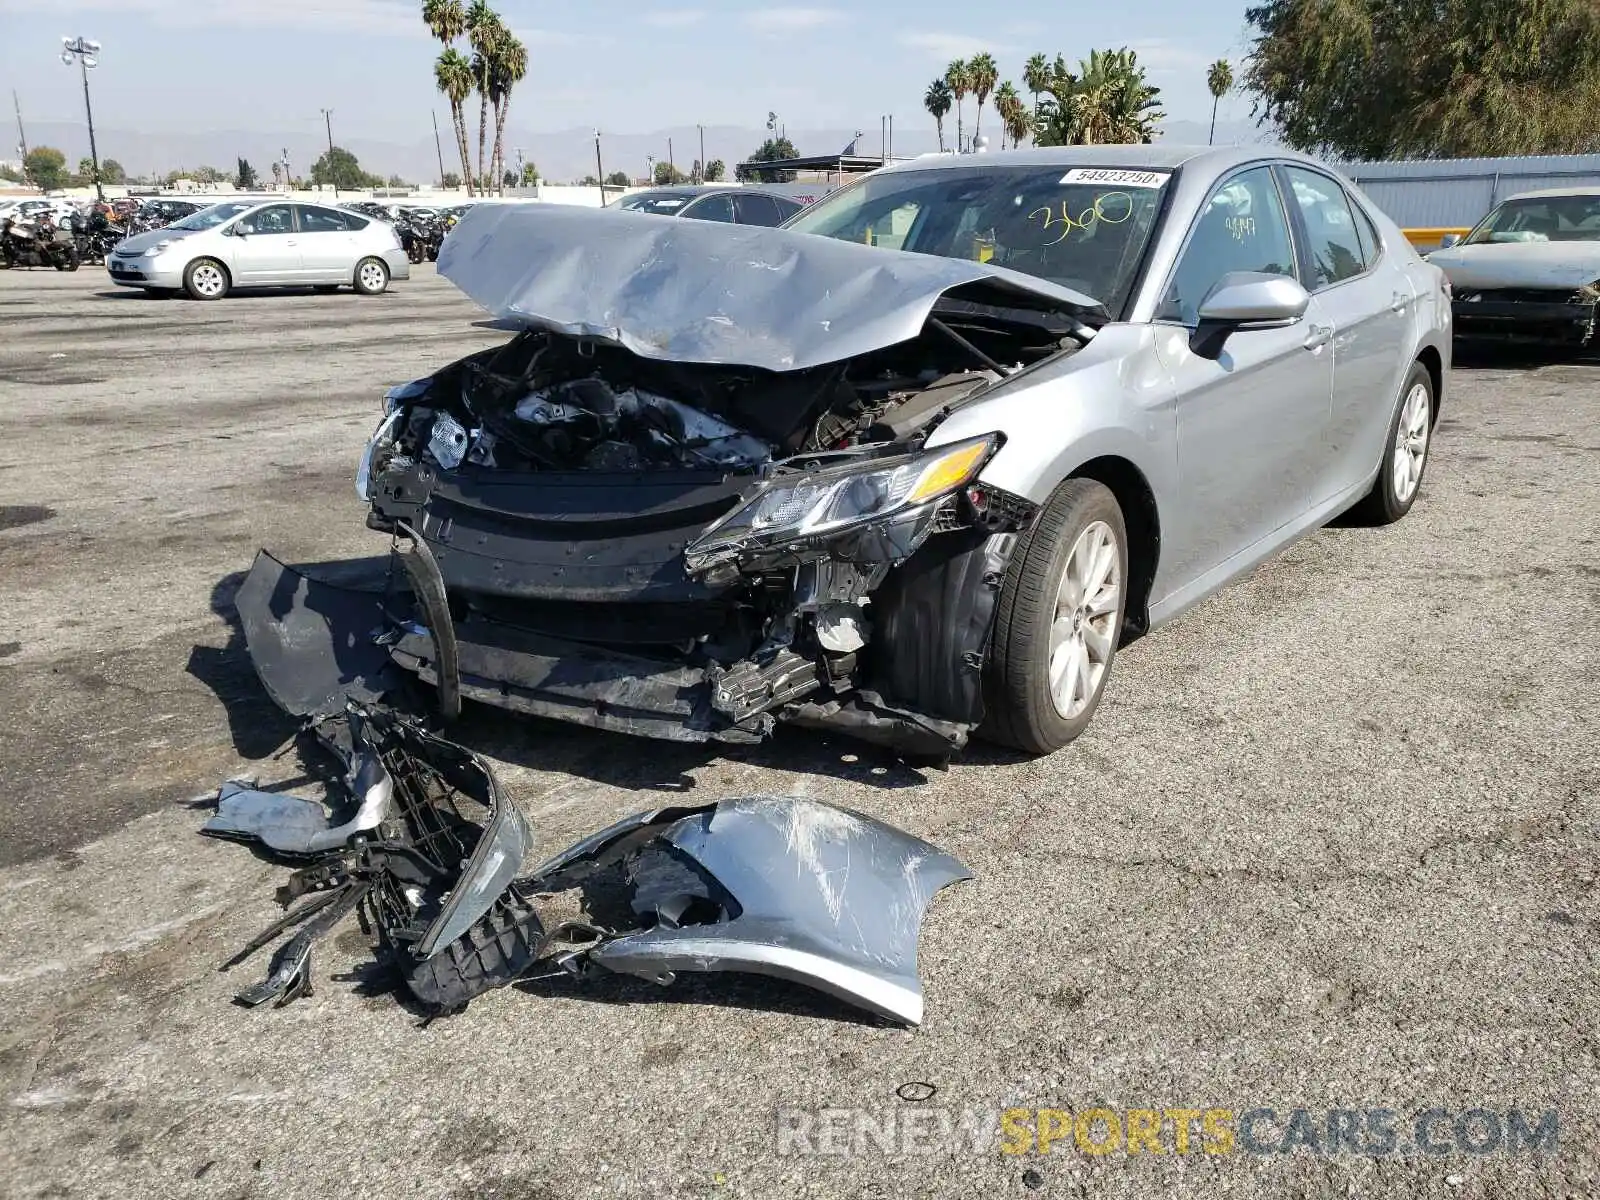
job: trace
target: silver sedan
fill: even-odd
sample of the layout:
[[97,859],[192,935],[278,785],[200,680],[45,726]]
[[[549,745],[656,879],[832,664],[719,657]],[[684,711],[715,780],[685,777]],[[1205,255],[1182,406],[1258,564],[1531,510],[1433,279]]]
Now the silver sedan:
[[347,285],[365,296],[384,293],[391,280],[409,278],[410,263],[391,224],[350,211],[313,204],[279,201],[230,201],[208,207],[168,226],[126,239],[118,245],[106,264],[113,283],[164,293],[184,292],[196,300],[217,300],[235,288],[310,286],[328,290]]

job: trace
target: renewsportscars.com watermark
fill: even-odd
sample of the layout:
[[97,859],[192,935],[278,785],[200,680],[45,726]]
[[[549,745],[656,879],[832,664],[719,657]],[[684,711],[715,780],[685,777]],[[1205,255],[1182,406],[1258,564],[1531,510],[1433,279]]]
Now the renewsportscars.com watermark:
[[885,1108],[780,1108],[776,1115],[777,1153],[787,1155],[842,1156],[938,1154],[1009,1155],[1272,1155],[1289,1154],[1370,1156],[1553,1153],[1558,1149],[1560,1120],[1557,1110],[1427,1108],[1408,1113],[1385,1107],[1311,1109],[1256,1107],[1240,1110],[1220,1108],[957,1108],[915,1103]]

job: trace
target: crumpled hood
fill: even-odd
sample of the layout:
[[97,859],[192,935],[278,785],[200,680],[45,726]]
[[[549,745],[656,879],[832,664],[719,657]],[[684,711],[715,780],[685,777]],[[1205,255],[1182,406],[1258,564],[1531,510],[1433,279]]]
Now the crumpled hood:
[[175,241],[191,236],[198,231],[167,228],[163,227],[126,238],[117,245],[116,252],[126,257],[138,254],[163,241]]
[[1034,277],[986,264],[882,249],[779,229],[656,217],[624,211],[535,204],[474,206],[443,242],[438,271],[503,323],[616,343],[643,357],[690,363],[735,364],[786,372],[836,362],[916,337],[940,296],[959,287],[967,297],[1104,319],[1104,308],[1088,296]]
[[1490,243],[1453,247],[1428,254],[1427,261],[1445,271],[1454,288],[1501,288],[1582,287],[1600,279],[1600,241],[1561,241],[1552,242]]

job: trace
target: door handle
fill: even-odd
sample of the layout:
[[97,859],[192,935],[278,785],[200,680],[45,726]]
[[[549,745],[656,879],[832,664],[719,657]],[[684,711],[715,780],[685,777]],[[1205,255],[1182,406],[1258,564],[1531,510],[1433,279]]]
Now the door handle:
[[287,239],[285,244],[292,247],[298,245],[297,239]]
[[1403,313],[1410,305],[1412,297],[1406,294],[1396,292],[1393,295],[1390,307],[1392,312],[1399,313]]
[[1305,349],[1312,351],[1320,350],[1324,346],[1333,338],[1333,326],[1316,325],[1314,324],[1309,327],[1308,335],[1303,344]]

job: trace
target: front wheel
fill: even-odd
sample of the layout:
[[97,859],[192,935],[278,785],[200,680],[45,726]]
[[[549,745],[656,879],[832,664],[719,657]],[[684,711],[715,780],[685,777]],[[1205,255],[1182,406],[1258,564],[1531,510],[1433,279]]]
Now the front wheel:
[[1125,517],[1109,488],[1091,479],[1068,479],[1057,489],[1013,556],[1003,585],[986,675],[986,717],[981,733],[987,738],[1032,754],[1050,754],[1071,742],[1087,728],[1104,691],[1119,642],[1125,608],[1129,557]]
[[1353,510],[1358,520],[1377,525],[1392,524],[1408,513],[1419,493],[1431,444],[1435,399],[1432,377],[1422,363],[1415,363],[1406,379],[1400,403],[1387,432],[1384,454],[1372,489]]
[[389,270],[380,259],[368,257],[362,260],[357,264],[354,275],[354,286],[356,291],[363,295],[371,296],[383,293],[387,288],[389,280]]
[[186,269],[183,277],[184,289],[192,299],[207,301],[218,300],[226,295],[230,286],[230,281],[226,268],[214,259],[200,258],[191,263]]

